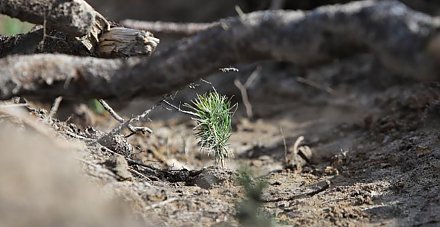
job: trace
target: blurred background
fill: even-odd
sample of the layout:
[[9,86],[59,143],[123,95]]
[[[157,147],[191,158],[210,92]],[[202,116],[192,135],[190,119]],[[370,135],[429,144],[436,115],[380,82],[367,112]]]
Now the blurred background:
[[[88,2],[106,17],[116,22],[125,19],[134,19],[152,21],[192,22],[210,22],[215,21],[221,18],[238,15],[235,9],[238,5],[243,12],[249,12],[259,10],[264,10],[273,8],[309,10],[323,5],[350,2],[350,0],[251,0],[224,0],[220,1],[192,0],[181,1],[177,0],[127,0],[123,1],[117,0],[88,0]],[[5,16],[0,16],[0,34],[5,35],[9,35],[26,32],[33,26]],[[440,15],[440,1],[436,0],[400,0],[415,9],[433,15]]]

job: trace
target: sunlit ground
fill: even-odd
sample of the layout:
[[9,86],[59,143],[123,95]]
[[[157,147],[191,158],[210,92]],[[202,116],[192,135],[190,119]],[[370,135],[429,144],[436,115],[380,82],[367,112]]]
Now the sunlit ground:
[[19,20],[8,17],[9,16],[0,15],[0,35],[12,35],[21,33],[25,33],[31,29],[33,25],[29,23],[25,22],[22,22]]

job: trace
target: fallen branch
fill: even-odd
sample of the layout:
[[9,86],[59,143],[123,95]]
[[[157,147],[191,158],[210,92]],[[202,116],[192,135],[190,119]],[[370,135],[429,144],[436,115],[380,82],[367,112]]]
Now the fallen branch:
[[179,37],[191,36],[216,25],[218,23],[184,23],[162,22],[156,22],[142,21],[136,20],[128,19],[120,22],[120,24],[126,27],[136,29],[149,31],[153,33],[157,36],[160,37],[164,36]]
[[262,60],[282,60],[305,66],[320,64],[330,61],[337,57],[341,57],[369,50],[375,53],[387,68],[395,72],[423,79],[438,79],[437,59],[432,56],[439,56],[440,45],[431,45],[435,41],[440,43],[439,38],[440,18],[435,18],[414,11],[397,1],[362,1],[342,5],[322,7],[309,12],[291,11],[263,11],[225,20],[191,38],[177,43],[168,49],[147,58],[133,57],[121,60],[108,60],[92,58],[83,58],[60,55],[41,55],[8,57],[0,60],[0,99],[8,99],[14,96],[25,95],[52,97],[61,95],[65,98],[130,98],[137,95],[154,96],[170,92],[198,79],[222,67],[239,63],[247,63]]
[[[37,24],[43,25],[43,29],[36,29],[26,34],[9,37],[0,37],[0,58],[12,54],[45,53],[63,53],[67,54],[96,56],[105,58],[122,57],[145,55],[150,55],[160,41],[149,32],[121,27],[110,27],[110,23],[83,0],[69,0],[65,1],[57,0],[3,0],[0,4],[0,12],[19,19]],[[48,45],[39,45],[44,44],[49,40]]]
[[9,36],[0,36],[0,58],[4,57],[8,55],[19,54],[31,54],[37,52],[38,47],[40,43],[43,38],[43,29],[37,29],[25,34],[20,34],[13,36],[7,37]]

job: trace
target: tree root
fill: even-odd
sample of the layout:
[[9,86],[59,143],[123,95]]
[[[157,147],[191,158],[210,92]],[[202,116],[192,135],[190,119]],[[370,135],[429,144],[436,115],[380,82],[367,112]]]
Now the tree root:
[[264,60],[276,60],[292,62],[301,66],[309,66],[328,62],[338,57],[342,57],[361,52],[368,51],[375,53],[385,66],[394,72],[423,79],[438,79],[438,65],[440,53],[440,42],[438,37],[440,25],[440,18],[435,18],[414,11],[397,1],[361,1],[344,5],[326,6],[309,12],[293,11],[262,11],[224,20],[195,36],[177,43],[173,46],[148,58],[132,57],[126,59],[108,60],[92,58],[82,58],[63,55],[40,55],[7,57],[0,60],[0,99],[8,99],[14,96],[25,95],[52,97],[62,96],[66,99],[91,98],[129,98],[140,95],[153,96],[167,93],[205,76],[221,67]]

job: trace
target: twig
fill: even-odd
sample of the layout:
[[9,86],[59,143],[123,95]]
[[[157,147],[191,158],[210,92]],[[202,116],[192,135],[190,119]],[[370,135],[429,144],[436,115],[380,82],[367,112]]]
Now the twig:
[[109,112],[112,117],[116,120],[121,123],[124,123],[125,120],[118,114],[113,110],[109,104],[102,99],[98,99],[98,101],[103,107],[107,112]]
[[240,91],[241,97],[243,101],[244,106],[246,110],[246,113],[247,117],[251,119],[253,116],[252,105],[250,101],[249,100],[249,96],[247,92],[247,90],[255,80],[257,77],[261,68],[259,65],[251,74],[243,85],[240,80],[236,79],[234,80],[234,84]]
[[246,110],[247,117],[251,119],[253,116],[252,106],[249,100],[249,99],[246,87],[237,79],[234,80],[234,85],[238,88],[241,94],[242,100]]
[[297,158],[299,150],[298,149],[298,148],[300,144],[304,139],[304,138],[305,137],[302,136],[298,137],[294,144],[292,153],[292,157],[291,161],[292,159],[296,165],[296,169],[299,170],[300,168],[298,164]]
[[314,81],[301,77],[297,77],[296,80],[301,83],[308,85],[319,90],[325,91],[326,92],[331,95],[336,95],[336,91],[333,89],[327,86],[321,85]]
[[144,30],[149,31],[159,37],[166,36],[179,37],[190,36],[194,35],[199,32],[207,29],[216,25],[218,23],[184,23],[162,22],[157,22],[141,21],[128,19],[120,22],[120,24],[126,27],[131,28]]
[[[113,110],[109,104],[102,99],[98,99],[99,103],[103,106],[106,111],[110,113],[111,116],[121,124],[125,122],[124,118],[123,118],[117,113]],[[127,137],[128,137],[136,133],[140,132],[143,134],[146,132],[150,133],[151,135],[152,131],[150,128],[146,127],[137,127],[133,126],[130,124],[129,123],[127,127],[132,133],[126,136]]]
[[[316,189],[309,192],[298,194],[288,197],[277,198],[273,199],[262,199],[262,202],[273,202],[286,201],[300,199],[314,196],[315,195],[326,190],[330,187],[331,183],[330,180],[326,180],[316,184]],[[318,187],[321,183],[325,184],[320,187]]]
[[120,124],[112,130],[98,139],[97,141],[101,144],[108,144],[115,135],[120,133],[124,127],[129,127],[127,126],[134,122],[143,122],[147,120],[149,115],[153,109],[154,110],[160,103],[153,106],[149,109],[145,111],[141,114],[128,120],[127,120]]
[[255,81],[258,77],[260,74],[260,72],[262,68],[259,64],[256,68],[251,74],[246,81],[244,85],[246,89],[248,89],[253,85]]
[[58,110],[60,104],[63,98],[61,97],[63,96],[60,96],[55,99],[53,104],[48,115],[47,114],[47,119],[52,119],[55,115]]
[[257,67],[251,74],[246,81],[245,84],[242,84],[238,79],[234,80],[234,84],[239,90],[245,107],[246,113],[248,118],[251,119],[253,118],[253,110],[252,105],[249,100],[249,96],[247,90],[254,82],[258,76],[260,71],[261,71],[261,66],[257,66]]
[[235,5],[235,7],[234,8],[237,14],[240,18],[244,18],[245,14],[242,9],[241,9],[239,5]]
[[178,107],[171,103],[166,100],[162,100],[162,102],[163,102],[176,110],[182,113],[183,113],[196,117],[198,117],[198,115],[190,111],[187,111],[180,108],[180,106]]
[[100,149],[102,149],[114,155],[124,156],[121,154],[117,153],[114,151],[106,147],[101,145]]
[[169,203],[177,200],[178,199],[174,197],[169,199],[168,199],[158,203],[153,204],[149,206],[148,206],[144,209],[145,211],[153,209],[158,207],[163,206]]

